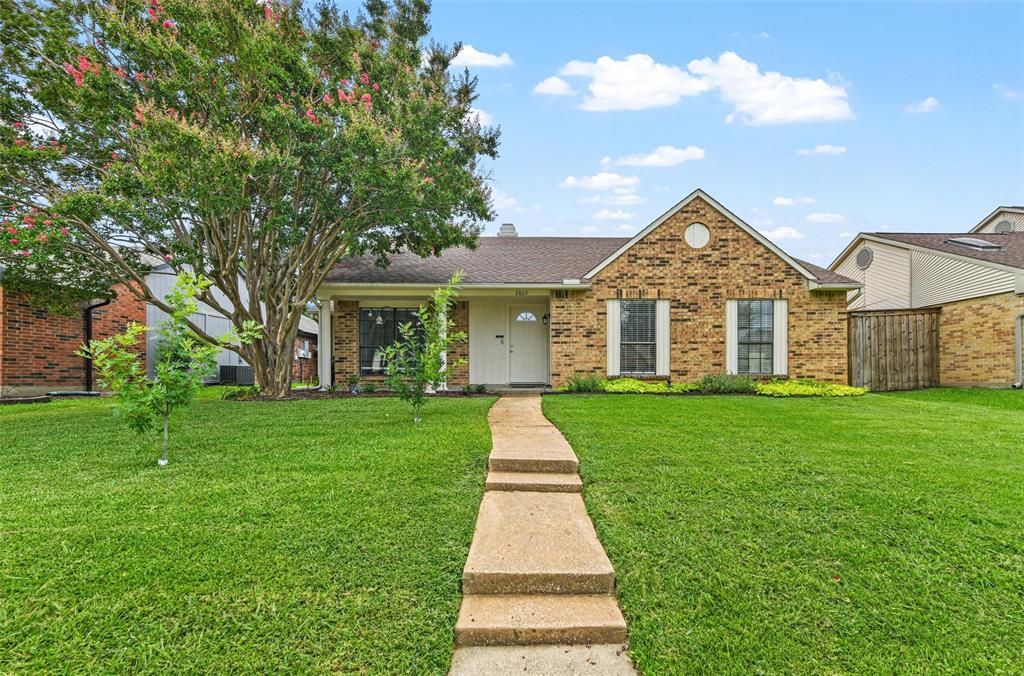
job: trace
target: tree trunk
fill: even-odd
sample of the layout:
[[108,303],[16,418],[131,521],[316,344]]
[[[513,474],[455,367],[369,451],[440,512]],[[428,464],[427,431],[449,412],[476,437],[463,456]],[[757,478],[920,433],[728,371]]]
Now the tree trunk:
[[162,455],[158,463],[159,466],[166,466],[168,462],[169,428],[169,412],[165,412],[163,416],[163,446]]
[[276,345],[268,338],[264,338],[247,346],[243,346],[242,355],[253,369],[255,382],[264,396],[275,398],[284,398],[290,394],[292,381],[292,370],[294,355],[294,335],[289,339],[282,340],[282,344]]

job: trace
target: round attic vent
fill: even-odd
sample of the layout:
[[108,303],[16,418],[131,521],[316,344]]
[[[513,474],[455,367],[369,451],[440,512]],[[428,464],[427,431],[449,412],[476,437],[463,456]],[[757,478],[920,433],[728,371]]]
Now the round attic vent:
[[873,260],[873,249],[864,246],[856,255],[856,264],[860,269],[865,270],[870,266]]
[[687,244],[693,248],[702,248],[708,244],[710,240],[710,232],[707,226],[701,223],[692,223],[684,230],[684,237]]
[[1005,234],[1014,232],[1014,223],[1008,220],[1003,220],[995,225],[994,232],[998,234]]

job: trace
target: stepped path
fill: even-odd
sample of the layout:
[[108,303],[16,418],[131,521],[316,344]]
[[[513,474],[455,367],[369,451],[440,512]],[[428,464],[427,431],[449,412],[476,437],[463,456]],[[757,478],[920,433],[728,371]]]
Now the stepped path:
[[615,597],[615,573],[586,512],[582,498],[577,458],[565,438],[542,414],[540,396],[502,396],[488,413],[493,442],[486,487],[463,577],[463,600],[455,630],[455,649],[450,674],[636,674],[626,654],[626,624]]

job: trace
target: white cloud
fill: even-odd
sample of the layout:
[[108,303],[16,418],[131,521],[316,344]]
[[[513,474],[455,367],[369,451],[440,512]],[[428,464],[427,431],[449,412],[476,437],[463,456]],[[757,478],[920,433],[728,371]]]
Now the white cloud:
[[481,126],[490,126],[494,124],[495,120],[494,116],[486,111],[476,108],[470,108],[469,112],[469,116],[474,117],[474,115]]
[[[618,157],[613,164],[627,166],[671,167],[690,160],[701,160],[705,158],[705,149],[692,145],[683,148],[679,148],[670,145],[658,146],[652,153],[638,154]],[[602,164],[608,165],[612,163],[612,159],[607,157],[602,159]]]
[[852,237],[851,233],[847,232],[843,232],[839,234],[839,237],[845,239],[850,238]]
[[991,86],[995,92],[999,93],[1004,100],[1019,100],[1024,99],[1024,91],[1016,90],[1002,84],[996,83]]
[[805,220],[809,223],[824,224],[834,224],[845,223],[846,219],[842,214],[825,212],[812,212],[806,216]]
[[634,218],[634,215],[621,209],[611,210],[606,208],[600,210],[592,215],[593,220],[622,220]]
[[695,96],[709,89],[709,85],[678,67],[658,63],[648,54],[633,54],[620,61],[604,55],[593,62],[574,60],[565,64],[559,74],[566,77],[581,77],[589,79],[588,92],[580,105],[581,109],[591,111],[638,110],[675,105],[683,96]]
[[631,230],[635,229],[636,226],[632,224],[620,224],[618,227],[619,230]]
[[933,112],[940,107],[939,101],[934,97],[929,96],[922,101],[905,106],[905,112],[909,114],[913,114]]
[[796,78],[773,71],[760,72],[757,64],[745,60],[731,50],[720,55],[717,61],[707,58],[690,61],[687,69],[720,94],[721,98],[734,106],[735,110],[725,120],[729,124],[738,118],[745,125],[754,126],[814,121],[828,121],[852,119],[855,115],[849,105],[846,87],[820,79]]
[[451,65],[462,67],[501,67],[513,65],[513,61],[507,52],[497,55],[477,50],[472,45],[466,44],[462,48],[458,55],[452,60]]
[[763,234],[772,240],[787,240],[785,239],[797,240],[804,239],[805,235],[794,228],[787,226],[781,226],[769,231],[762,231]]
[[584,226],[580,228],[582,232],[587,233],[595,233],[599,231],[601,227],[592,225]]
[[570,96],[576,94],[568,82],[556,76],[550,76],[538,83],[533,89],[534,93],[555,96]]
[[492,195],[493,205],[495,209],[502,210],[516,209],[519,207],[519,203],[517,199],[498,189],[492,189]]
[[772,36],[766,31],[761,31],[757,36],[763,39],[770,39]]
[[624,188],[631,192],[639,184],[640,180],[638,176],[625,176],[612,172],[600,172],[592,176],[585,176],[581,177],[569,176],[559,185],[563,188],[577,188],[596,191],[611,190],[619,188]]
[[794,198],[778,196],[772,200],[772,204],[776,206],[791,206],[797,204],[814,204],[815,202],[814,198],[810,197],[802,197]]
[[844,146],[825,144],[820,144],[811,149],[801,149],[797,150],[797,154],[802,156],[819,155],[839,155],[844,154],[848,149]]
[[825,259],[825,255],[818,253],[813,253],[806,256],[808,260],[817,261]]

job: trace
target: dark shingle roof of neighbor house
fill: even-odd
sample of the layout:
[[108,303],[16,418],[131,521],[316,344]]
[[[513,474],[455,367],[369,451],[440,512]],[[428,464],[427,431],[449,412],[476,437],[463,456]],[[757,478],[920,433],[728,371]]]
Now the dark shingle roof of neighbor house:
[[[986,233],[900,233],[879,232],[863,234],[882,239],[925,248],[988,262],[1024,269],[1024,232],[1015,232],[1002,234]],[[949,240],[958,238],[979,239],[1000,246],[1000,249],[978,249],[952,243]]]
[[[342,259],[327,276],[326,283],[389,284],[444,284],[457,269],[464,272],[463,284],[560,284],[567,279],[580,279],[630,240],[626,238],[602,237],[480,237],[476,251],[462,247],[445,250],[440,256],[424,258],[405,252],[394,255],[387,269],[377,266],[372,255]],[[823,283],[857,283],[847,278],[820,267],[800,261],[803,266]]]

